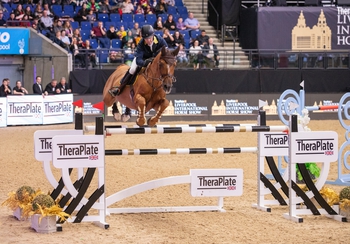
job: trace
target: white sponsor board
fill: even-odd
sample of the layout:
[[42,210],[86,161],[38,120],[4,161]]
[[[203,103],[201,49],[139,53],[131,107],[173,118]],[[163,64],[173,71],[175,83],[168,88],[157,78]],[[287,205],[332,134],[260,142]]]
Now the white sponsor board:
[[71,135],[69,136],[54,136],[52,140],[52,147],[53,165],[57,168],[71,168],[104,167],[104,135],[79,135],[77,136]]
[[263,133],[259,133],[260,138],[259,142],[260,156],[287,156],[289,152],[288,153],[289,147],[289,137],[287,133],[269,132],[261,132]]
[[338,133],[331,131],[323,131],[319,132],[303,132],[291,133],[291,149],[292,163],[320,162],[334,162],[338,160]]
[[73,94],[64,94],[60,95],[55,95],[45,96],[43,99],[43,124],[47,124],[68,123],[72,123],[73,121],[73,114],[74,114],[72,101],[73,103]]
[[16,95],[12,96],[7,96],[7,125],[23,125],[42,124],[43,110],[42,96],[21,96]]
[[7,98],[5,97],[1,97],[0,100],[0,127],[6,127],[7,125]]
[[34,133],[34,139],[35,159],[39,161],[51,161],[52,159],[52,138],[57,135],[83,135],[83,130],[39,130]]
[[231,196],[241,196],[243,192],[243,169],[190,169],[191,183],[191,196],[196,197]]

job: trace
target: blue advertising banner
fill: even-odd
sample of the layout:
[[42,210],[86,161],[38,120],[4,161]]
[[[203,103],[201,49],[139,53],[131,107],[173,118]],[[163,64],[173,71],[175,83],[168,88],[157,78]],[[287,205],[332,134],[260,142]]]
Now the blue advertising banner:
[[15,55],[19,55],[28,54],[29,47],[29,29],[25,28],[0,28],[0,55],[9,55],[7,54]]

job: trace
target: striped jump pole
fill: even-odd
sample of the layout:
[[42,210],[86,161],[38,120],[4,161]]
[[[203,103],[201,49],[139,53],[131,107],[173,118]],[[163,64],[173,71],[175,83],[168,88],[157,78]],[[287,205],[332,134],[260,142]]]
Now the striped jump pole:
[[[244,126],[251,126],[255,124],[177,124],[175,125],[156,125],[152,127],[147,126],[129,125],[106,125],[105,128],[106,129],[127,128],[151,128],[170,127],[225,127]],[[86,125],[84,130],[87,132],[94,132],[96,127],[97,126],[91,125],[87,126]]]
[[139,155],[178,155],[201,154],[222,154],[245,153],[258,153],[258,147],[237,147],[235,148],[186,148],[164,149],[121,149],[109,150],[105,150],[105,155],[108,156]]
[[220,133],[243,132],[288,132],[288,126],[235,126],[231,127],[162,127],[156,128],[152,127],[146,128],[106,128],[106,133],[109,134],[163,134],[186,133]]
[[310,111],[325,110],[334,110],[339,108],[339,105],[327,105],[323,106],[306,106],[305,108]]

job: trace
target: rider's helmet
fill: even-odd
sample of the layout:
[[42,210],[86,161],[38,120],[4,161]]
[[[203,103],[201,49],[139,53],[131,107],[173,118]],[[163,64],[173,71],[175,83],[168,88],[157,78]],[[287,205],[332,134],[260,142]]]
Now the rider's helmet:
[[144,25],[141,30],[142,38],[147,38],[153,35],[154,34],[154,30],[152,26],[150,25]]

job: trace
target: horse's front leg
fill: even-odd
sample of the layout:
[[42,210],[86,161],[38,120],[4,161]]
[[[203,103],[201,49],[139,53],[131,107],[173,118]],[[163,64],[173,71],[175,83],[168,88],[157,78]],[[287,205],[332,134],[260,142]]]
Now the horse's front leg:
[[147,124],[150,126],[154,126],[158,122],[161,117],[161,116],[164,111],[168,106],[169,105],[169,101],[167,99],[163,99],[158,106],[158,110],[156,105],[154,108],[155,108],[157,112],[156,112],[155,116],[151,117],[148,121]]
[[146,120],[145,113],[145,109],[146,101],[144,97],[139,94],[137,94],[136,96],[135,94],[134,102],[138,110],[138,117],[136,121],[137,125],[141,126],[145,124]]

